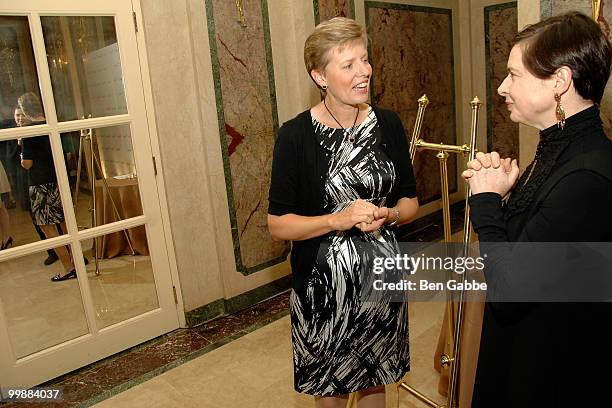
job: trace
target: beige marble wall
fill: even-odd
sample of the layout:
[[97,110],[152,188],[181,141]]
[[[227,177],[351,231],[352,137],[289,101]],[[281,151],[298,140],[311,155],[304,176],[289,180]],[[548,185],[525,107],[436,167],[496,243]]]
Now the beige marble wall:
[[[311,2],[300,0],[268,0],[268,7],[272,55],[274,62],[274,73],[279,124],[283,123],[309,107],[318,100],[318,93],[309,78],[304,67],[303,58],[303,45],[307,36],[314,28],[313,6]],[[290,273],[288,261],[246,276],[236,271],[235,266],[226,261],[221,264],[224,287],[224,297],[229,298],[256,288]],[[225,244],[223,248],[233,249]],[[267,212],[267,195],[265,206]]]
[[234,3],[223,0],[209,0],[209,21],[214,20],[214,49],[212,63],[217,68],[217,106],[224,122],[221,127],[222,141],[232,223],[233,236],[238,266],[243,273],[261,269],[262,265],[286,256],[289,243],[272,241],[267,229],[267,202],[274,137],[277,125],[275,86],[271,70],[272,59],[267,53],[266,47],[268,28],[262,12],[267,2],[254,1],[244,2],[242,11],[246,23],[242,24],[238,21],[239,13]]
[[518,157],[519,148],[518,125],[510,120],[509,113],[505,104],[504,98],[498,95],[497,89],[507,75],[507,61],[512,45],[512,41],[517,32],[517,12],[516,3],[515,4],[494,5],[485,8],[485,34],[487,45],[487,99],[487,151],[498,151],[503,157]]
[[[281,278],[290,272],[287,262],[245,276],[236,270],[222,151],[228,144],[222,145],[219,130],[205,3],[200,0],[179,0],[171,2],[161,2],[154,0],[141,0],[148,65],[153,96],[154,110],[162,159],[161,170],[164,174],[172,234],[185,311],[190,311],[224,298],[228,299]],[[275,79],[279,122],[281,124],[309,106],[318,96],[303,67],[302,50],[304,40],[314,27],[313,4],[300,0],[268,0],[272,52],[275,63],[274,75]],[[267,210],[267,191],[260,205]],[[234,118],[240,116],[240,112],[236,109]]]
[[214,299],[222,295],[222,289],[217,256],[217,240],[210,238],[215,236],[215,215],[210,204],[213,199],[209,177],[209,165],[207,152],[211,148],[202,135],[206,125],[200,111],[200,95],[196,85],[198,79],[194,64],[194,56],[191,47],[192,36],[188,5],[186,1],[162,2],[151,0],[141,1],[151,83],[154,100],[157,129],[162,159],[161,168],[165,176],[172,235],[185,308],[189,310],[201,305],[206,299]]
[[[539,139],[539,131],[532,127],[519,124],[519,158],[518,163],[522,172],[529,165],[535,156],[535,152]],[[518,0],[518,29],[520,30],[527,25],[537,23],[540,19],[540,0]]]
[[354,17],[353,2],[355,0],[313,0],[315,9],[315,16],[318,17],[318,22],[324,21],[338,16],[347,17]]
[[[515,15],[514,23],[502,21],[504,27],[495,27],[503,18],[507,8],[514,6],[516,13],[516,3],[512,4],[507,0],[469,0],[469,19],[462,21],[463,25],[469,26],[470,37],[469,41],[471,56],[468,63],[471,69],[472,89],[474,95],[478,95],[482,102],[482,115],[479,122],[477,148],[483,151],[490,151],[505,145],[511,145],[514,156],[518,159],[519,144],[519,136],[518,125],[510,123],[507,110],[496,90],[505,76],[508,53],[508,45],[504,45],[504,39],[510,36],[509,31],[517,32],[517,19]],[[514,139],[514,142],[500,142]],[[493,36],[487,35],[492,32]]]
[[[205,2],[201,0],[178,0],[170,3],[153,0],[141,0],[146,44],[159,142],[162,156],[161,169],[164,173],[170,218],[185,310],[189,311],[223,298],[231,298],[287,275],[290,270],[286,262],[245,276],[236,270],[222,150],[228,147],[222,140],[219,129]],[[396,68],[380,70],[374,84],[374,91],[378,92],[384,80],[402,94],[392,98],[390,93],[381,92],[373,102],[395,109],[401,116],[407,129],[411,130],[416,110],[416,100],[422,92],[427,92],[433,102],[427,114],[435,128],[426,130],[425,136],[432,141],[460,142],[469,130],[469,111],[467,103],[475,89],[470,85],[476,76],[470,65],[470,47],[462,47],[458,35],[469,36],[469,11],[458,8],[452,18],[456,38],[451,39],[449,17],[443,13],[419,20],[413,11],[410,22],[403,22],[404,32],[387,31],[380,15],[377,27],[371,34],[374,68],[378,69],[380,58],[376,45],[384,36],[401,39],[402,46],[391,45],[383,53]],[[279,125],[318,101],[318,93],[304,69],[302,51],[304,40],[314,27],[313,2],[300,0],[268,0],[270,32]],[[534,139],[526,130],[520,130],[520,154],[529,156],[522,163],[527,163],[534,155],[528,148],[537,144],[537,131]],[[430,159],[432,169],[421,169],[423,183],[438,188],[438,171],[436,159]],[[539,17],[539,11],[519,2],[519,26]],[[419,27],[427,27],[428,32],[436,31],[435,37],[449,40],[433,43],[415,31]],[[412,73],[411,81],[420,86],[405,87],[396,75],[407,70]],[[358,0],[355,5],[358,20],[366,23],[364,1]],[[412,34],[414,41],[428,46],[410,46]],[[402,53],[411,61],[410,66],[402,62]],[[451,57],[454,53],[457,66],[453,67]],[[398,18],[406,18],[407,12],[400,12]],[[431,72],[431,67],[440,65],[440,70]],[[414,106],[406,107],[405,101],[412,101]],[[534,2],[539,8],[539,0],[520,0]],[[423,7],[435,3],[420,2]],[[452,162],[449,167],[452,175],[454,167]]]
[[[422,137],[429,142],[443,142],[449,144],[456,144],[455,94],[452,27],[452,18],[450,10],[419,7],[394,3],[375,3],[370,6],[366,3],[367,23],[373,68],[372,103],[392,110],[398,113],[409,135],[415,121],[418,106],[417,100],[425,92],[431,101],[422,128]],[[423,151],[418,154],[414,163],[419,201],[424,203],[434,200],[440,196],[439,165],[435,157],[435,152]],[[457,189],[456,156],[451,154],[448,161],[449,175],[449,188],[451,192]]]

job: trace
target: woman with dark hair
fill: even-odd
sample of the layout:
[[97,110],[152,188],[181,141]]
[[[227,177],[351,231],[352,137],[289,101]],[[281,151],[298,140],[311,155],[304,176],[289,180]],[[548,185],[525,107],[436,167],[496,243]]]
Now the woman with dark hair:
[[318,25],[305,42],[304,58],[307,71],[322,93],[322,101],[284,124],[279,130],[274,151],[268,213],[268,226],[273,239],[293,241],[291,260],[293,275],[293,290],[291,296],[291,313],[295,390],[315,396],[316,407],[345,407],[349,393],[357,391],[359,408],[385,407],[385,385],[399,381],[409,369],[407,303],[370,301],[366,296],[373,271],[367,266],[380,250],[396,253],[397,242],[391,226],[406,223],[415,217],[418,207],[415,185],[404,128],[397,114],[367,104],[372,69],[369,63],[364,28],[348,18],[335,18]]
[[[574,287],[594,287],[602,284],[585,268],[575,269],[567,280],[555,279],[560,270],[555,266],[542,266],[525,277],[525,261],[517,248],[546,248],[543,243],[572,248],[571,242],[612,242],[612,144],[605,135],[600,117],[599,106],[611,70],[612,48],[598,24],[582,14],[574,12],[551,18],[526,28],[517,35],[508,60],[508,75],[497,91],[504,97],[512,120],[540,129],[540,139],[534,159],[520,178],[516,160],[503,159],[495,152],[488,154],[479,153],[463,174],[473,191],[470,201],[474,229],[478,234],[481,251],[488,254],[485,264],[485,274],[489,288],[483,323],[480,351],[472,407],[567,407],[608,406],[612,372],[604,360],[612,346],[612,303],[582,302],[564,303],[550,301],[549,294],[571,295]],[[538,299],[517,303],[526,292],[536,294]],[[538,249],[529,263],[540,262],[544,252]]]
[[[28,171],[30,204],[31,208],[31,214],[35,224],[42,230],[47,239],[60,236],[57,225],[61,227],[61,231],[67,231],[53,160],[52,152],[49,137],[45,136],[22,138],[21,166]],[[19,107],[28,120],[30,125],[42,124],[46,121],[40,100],[36,94],[29,92],[19,97],[18,101]],[[75,267],[68,246],[53,248],[64,269],[64,274],[57,274],[50,278],[54,282],[77,278]]]

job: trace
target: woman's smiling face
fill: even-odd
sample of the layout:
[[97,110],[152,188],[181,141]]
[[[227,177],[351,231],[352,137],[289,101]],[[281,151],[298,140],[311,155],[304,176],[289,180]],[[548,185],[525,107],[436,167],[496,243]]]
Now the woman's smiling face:
[[18,127],[26,126],[31,123],[31,121],[23,112],[20,108],[16,108],[14,112],[14,119]]
[[372,68],[369,62],[367,50],[362,40],[355,40],[344,45],[335,47],[328,51],[329,61],[321,76],[322,82],[318,84],[327,86],[327,95],[333,99],[333,102],[348,105],[355,105],[367,102],[369,95],[369,84],[372,72]]

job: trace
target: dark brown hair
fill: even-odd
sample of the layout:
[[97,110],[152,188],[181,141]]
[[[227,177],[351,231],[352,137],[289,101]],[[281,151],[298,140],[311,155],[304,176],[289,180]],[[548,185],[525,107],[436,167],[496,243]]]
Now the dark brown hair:
[[590,18],[578,12],[570,12],[565,14],[549,18],[538,23],[528,26],[516,35],[513,43],[523,45],[523,52],[522,61],[529,72],[541,79],[547,78],[554,74],[559,68],[566,66],[571,69],[574,86],[579,95],[598,104],[601,102],[606,84],[610,75],[612,59],[612,46],[598,24]]

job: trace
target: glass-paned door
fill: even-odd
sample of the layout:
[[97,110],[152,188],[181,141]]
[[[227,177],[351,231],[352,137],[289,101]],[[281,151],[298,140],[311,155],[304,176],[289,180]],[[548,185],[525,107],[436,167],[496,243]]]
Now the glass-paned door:
[[131,3],[123,0],[65,1],[21,0],[8,9],[0,3],[0,346],[0,387],[32,386],[179,327],[163,228],[150,137],[148,129],[138,50]]

